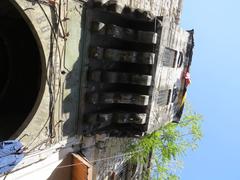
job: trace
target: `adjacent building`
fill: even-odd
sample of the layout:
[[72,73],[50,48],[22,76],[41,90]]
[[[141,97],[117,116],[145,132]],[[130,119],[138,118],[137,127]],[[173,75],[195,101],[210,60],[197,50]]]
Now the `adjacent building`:
[[[166,123],[179,122],[182,114],[187,87],[190,82],[189,74],[194,43],[193,30],[185,31],[179,26],[182,8],[183,0],[122,0],[116,1],[98,0],[94,1],[56,0],[29,1],[21,0],[1,0],[0,5],[0,71],[0,118],[3,124],[0,128],[0,141],[18,138],[25,146],[26,158],[8,175],[9,179],[37,179],[70,179],[76,176],[91,179],[141,179],[141,173],[151,165],[130,164],[125,153],[126,145],[135,139],[157,130]],[[74,164],[82,165],[75,168]],[[78,153],[71,156],[72,152]]]

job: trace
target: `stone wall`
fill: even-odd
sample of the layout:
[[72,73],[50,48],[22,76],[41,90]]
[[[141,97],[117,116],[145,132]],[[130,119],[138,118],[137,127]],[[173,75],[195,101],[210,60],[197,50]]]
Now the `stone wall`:
[[[79,104],[79,93],[80,73],[81,65],[80,61],[82,57],[83,44],[82,39],[83,34],[82,25],[82,19],[84,2],[70,0],[68,1],[62,1],[62,16],[60,17],[63,21],[63,27],[59,26],[58,31],[57,41],[54,39],[55,69],[56,72],[54,88],[56,88],[55,97],[55,101],[51,103],[50,90],[53,85],[46,84],[44,96],[37,112],[30,123],[26,125],[25,130],[19,136],[25,144],[37,150],[44,144],[44,148],[63,139],[67,139],[77,133],[77,130],[80,126],[78,114],[81,108]],[[111,172],[120,170],[126,160],[124,155],[127,145],[133,139],[123,138],[110,138],[105,134],[88,137],[77,137],[82,144],[82,152],[94,166],[95,179],[101,180],[108,176]],[[163,23],[162,44],[161,51],[163,52],[164,47],[168,47],[185,53],[188,39],[188,33],[182,30],[178,25],[180,20],[182,5],[182,0],[119,0],[118,3],[151,12],[156,16],[163,16]],[[35,34],[39,39],[39,45],[43,50],[42,57],[46,59],[46,65],[50,52],[49,48],[51,41],[51,26],[54,22],[53,13],[48,5],[43,5],[43,10],[35,3],[28,1],[16,0],[17,4],[20,8],[25,10],[26,17],[34,30]],[[171,86],[178,81],[183,69],[174,69],[161,67],[161,75],[162,79],[158,78],[157,84],[159,84],[158,89],[166,85]],[[160,111],[162,116],[155,121],[155,116],[149,119],[153,119],[148,129],[152,129],[157,124],[156,121],[162,124],[166,121],[168,121],[171,114],[165,113],[171,108],[171,104],[160,109],[153,104],[152,111]],[[49,119],[50,110],[50,105],[54,106],[53,116]],[[58,50],[64,58],[60,58]]]
[[[160,90],[165,87],[173,88],[174,85],[181,89],[182,87],[182,79],[185,68],[184,66],[178,67],[177,62],[181,53],[185,56],[187,50],[187,46],[189,38],[189,33],[179,27],[179,23],[181,14],[182,6],[182,0],[136,0],[121,0],[117,2],[123,5],[128,5],[134,8],[139,8],[145,10],[150,11],[156,16],[163,16],[163,20],[162,22],[163,28],[162,33],[160,50],[160,54],[159,58],[162,59],[164,54],[164,50],[166,47],[174,50],[177,52],[176,59],[174,67],[165,67],[161,65],[159,71],[159,76],[156,81],[157,86],[156,93]],[[97,161],[94,163],[95,167],[95,179],[107,179],[109,173],[114,172],[118,172],[119,169],[121,169],[125,161],[124,156],[120,156],[126,151],[126,145],[133,139],[127,139],[111,138],[104,136],[90,137],[91,145],[85,145],[88,143],[85,143],[84,152],[88,158]],[[166,123],[172,120],[174,113],[174,104],[170,103],[166,106],[160,107],[153,102],[151,111],[153,111],[149,125],[149,131],[153,131],[157,127]],[[89,142],[89,137],[87,141],[86,137],[84,142]],[[154,114],[159,114],[155,117]]]

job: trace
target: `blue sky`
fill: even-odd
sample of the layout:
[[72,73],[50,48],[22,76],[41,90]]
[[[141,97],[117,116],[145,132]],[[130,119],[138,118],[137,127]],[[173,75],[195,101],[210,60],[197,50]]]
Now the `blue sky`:
[[193,61],[191,69],[192,83],[188,92],[188,99],[192,105],[194,110],[198,112],[204,116],[203,131],[204,137],[200,143],[199,149],[193,152],[188,153],[184,163],[184,168],[181,175],[181,180],[240,180],[240,102],[240,84],[239,80],[240,70],[240,4],[240,0],[184,0],[184,6],[182,18],[182,26],[186,29],[195,29],[195,45]]

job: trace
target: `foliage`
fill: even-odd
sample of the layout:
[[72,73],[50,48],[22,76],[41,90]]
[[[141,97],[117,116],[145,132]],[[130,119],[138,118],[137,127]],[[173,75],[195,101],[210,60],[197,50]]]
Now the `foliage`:
[[179,179],[177,171],[182,168],[182,164],[179,158],[186,154],[187,150],[190,149],[195,150],[198,146],[198,142],[202,137],[201,127],[202,117],[198,114],[193,112],[189,106],[178,124],[174,123],[169,123],[162,127],[157,131],[145,136],[141,139],[130,145],[127,152],[132,152],[131,161],[135,163],[138,162],[145,164],[148,162],[149,155],[152,151],[152,158],[151,173],[152,179],[164,180],[166,179],[171,180],[175,180]]

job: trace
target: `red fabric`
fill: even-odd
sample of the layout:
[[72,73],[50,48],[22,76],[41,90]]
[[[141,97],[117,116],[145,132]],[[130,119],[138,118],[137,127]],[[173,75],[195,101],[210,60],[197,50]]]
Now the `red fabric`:
[[186,87],[191,84],[191,80],[190,73],[188,72],[186,72],[185,77],[185,83]]

